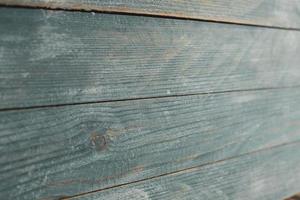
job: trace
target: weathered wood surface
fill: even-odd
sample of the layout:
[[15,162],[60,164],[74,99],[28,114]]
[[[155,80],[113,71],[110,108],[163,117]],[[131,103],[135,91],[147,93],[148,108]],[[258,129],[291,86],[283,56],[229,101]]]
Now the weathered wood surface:
[[129,13],[147,15],[163,16],[217,21],[226,22],[259,25],[292,28],[300,28],[300,2],[297,0],[219,0],[186,0],[182,1],[166,0],[161,1],[153,0],[50,0],[0,0],[0,5],[23,6],[58,9],[75,10],[98,11],[106,12]]
[[102,200],[104,199],[115,200],[197,200],[201,199],[226,200],[281,200],[299,191],[300,169],[300,157],[298,153],[300,146],[299,144],[289,145],[274,149],[228,160],[211,165],[192,169],[169,175],[137,183],[84,196],[73,199],[88,200]]
[[[294,142],[300,140],[300,89],[285,89],[283,90],[273,90],[245,92],[234,92],[222,94],[191,96],[94,104],[0,112],[0,151],[0,199],[37,199],[70,195],[147,178],[230,157],[284,143]],[[293,165],[293,156],[291,161],[287,160],[287,165],[298,170],[298,165]],[[291,152],[278,155],[278,159],[285,159]],[[242,166],[231,165],[233,169],[240,170]],[[276,169],[281,161],[276,159]],[[217,187],[217,181],[211,187]],[[294,180],[299,180],[296,175]],[[258,162],[250,167],[256,166]]]
[[0,15],[0,109],[8,108],[76,103],[173,95],[252,89],[271,87],[281,87],[299,85],[300,64],[300,32],[203,22],[131,16],[55,11],[49,11],[29,9],[0,8]]

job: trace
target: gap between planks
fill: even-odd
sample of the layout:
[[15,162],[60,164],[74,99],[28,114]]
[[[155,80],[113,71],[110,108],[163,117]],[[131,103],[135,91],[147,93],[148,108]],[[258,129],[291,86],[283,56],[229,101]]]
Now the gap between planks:
[[183,14],[167,14],[151,12],[142,11],[130,9],[120,8],[121,9],[115,8],[105,8],[101,7],[99,8],[95,6],[88,6],[80,5],[82,6],[64,7],[54,6],[50,4],[40,3],[36,3],[32,5],[29,4],[23,5],[0,3],[0,7],[16,8],[31,9],[38,9],[51,10],[75,12],[91,12],[107,14],[124,15],[139,16],[148,17],[165,18],[181,20],[187,20],[207,22],[214,23],[228,24],[242,26],[247,26],[272,29],[277,29],[293,31],[300,31],[300,28],[289,28],[281,26],[267,25],[258,24],[246,22],[235,20],[225,20],[215,19],[207,17],[208,18],[202,17],[193,17],[187,16]]
[[155,176],[130,182],[125,183],[103,188],[82,193],[77,194],[70,196],[66,196],[58,198],[58,200],[67,200],[76,199],[83,196],[112,189],[121,187],[125,187],[125,186],[146,181],[168,176],[174,175],[178,173],[187,173],[191,170],[193,170],[197,168],[201,168],[199,170],[204,167],[207,166],[216,164],[242,157],[247,156],[252,154],[256,154],[274,149],[279,147],[293,145],[300,144],[300,140],[296,140],[298,141],[289,142],[271,146],[253,151],[235,156],[230,157],[215,161],[210,162],[203,164],[187,168],[178,170]]
[[134,101],[144,100],[155,99],[159,99],[174,98],[179,97],[196,96],[205,95],[222,94],[229,93],[250,92],[257,91],[278,90],[282,90],[287,89],[300,88],[300,85],[294,85],[296,86],[280,87],[275,87],[255,88],[251,89],[231,90],[225,91],[205,92],[196,93],[178,94],[170,95],[146,97],[130,98],[121,99],[107,100],[92,101],[80,102],[69,103],[61,104],[38,105],[34,106],[22,107],[18,107],[4,108],[0,109],[0,112],[14,111],[23,110],[37,109],[44,108],[51,108],[68,106],[85,105],[90,104],[94,104],[109,103],[113,102]]

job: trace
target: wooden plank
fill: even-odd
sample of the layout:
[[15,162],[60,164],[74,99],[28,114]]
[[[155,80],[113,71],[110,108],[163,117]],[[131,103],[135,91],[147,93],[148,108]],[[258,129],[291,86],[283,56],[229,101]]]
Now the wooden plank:
[[285,87],[299,85],[300,64],[300,32],[233,25],[181,20],[131,16],[55,11],[49,11],[30,9],[1,8],[0,13],[0,109],[9,108],[51,105],[150,97],[251,89],[274,87]]
[[296,144],[290,146],[286,146],[234,159],[228,160],[208,166],[196,168],[173,174],[133,184],[83,196],[73,199],[88,200],[98,200],[102,199],[119,200],[162,200],[191,200],[195,199],[220,200],[226,200],[233,199],[240,200],[244,199],[253,200],[263,199],[266,200],[281,200],[299,190],[300,172],[300,157],[298,153],[300,145]]
[[280,144],[300,140],[300,89],[285,89],[283,90],[269,90],[246,92],[236,92],[216,94],[129,101],[82,105],[0,112],[0,166],[0,197],[7,199],[42,199],[48,197],[56,197],[70,195],[151,177],[207,163]]
[[58,9],[73,10],[79,10],[122,13],[138,14],[145,15],[162,16],[191,19],[196,19],[225,22],[246,24],[292,28],[300,28],[300,17],[299,12],[300,8],[300,4],[298,0],[231,0],[190,0],[180,1],[166,0],[162,1],[144,0],[67,0],[69,1],[61,0],[0,0],[0,5],[21,6]]

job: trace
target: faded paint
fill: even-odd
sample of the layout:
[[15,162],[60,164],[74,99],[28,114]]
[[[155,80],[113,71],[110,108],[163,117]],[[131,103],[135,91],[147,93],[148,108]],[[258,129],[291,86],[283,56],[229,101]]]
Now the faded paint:
[[133,188],[129,188],[127,189],[123,189],[113,192],[109,193],[109,195],[105,195],[104,197],[97,198],[97,200],[102,200],[103,198],[113,200],[151,200],[147,192],[146,192],[141,189]]

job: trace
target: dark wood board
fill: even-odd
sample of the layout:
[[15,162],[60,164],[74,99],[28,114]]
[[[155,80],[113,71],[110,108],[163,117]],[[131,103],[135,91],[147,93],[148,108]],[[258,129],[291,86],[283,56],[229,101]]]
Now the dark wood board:
[[299,85],[300,64],[300,32],[283,30],[193,21],[133,16],[42,10],[30,9],[0,8],[0,109],[88,102],[179,95],[253,89],[275,87],[286,87]]
[[233,159],[228,160],[208,166],[196,168],[165,176],[137,183],[84,196],[72,199],[89,200],[162,200],[197,200],[201,199],[210,200],[263,200],[281,200],[299,191],[300,171],[300,157],[298,153],[300,147],[299,143],[294,145],[286,146]]
[[115,13],[121,13],[147,15],[193,19],[216,21],[235,23],[291,28],[300,28],[300,2],[297,0],[185,0],[181,1],[167,0],[84,0],[4,0],[0,0],[0,5],[21,6],[43,8],[59,9],[85,11],[95,11]]
[[[89,191],[148,178],[183,169],[204,164],[285,143],[300,141],[300,89],[296,89],[250,91],[244,92],[232,92],[221,94],[190,96],[93,104],[87,105],[79,105],[0,112],[0,199],[36,199],[55,198]],[[288,163],[289,167],[293,165],[293,160]],[[284,153],[282,160],[290,153]],[[295,180],[299,180],[296,175]]]

